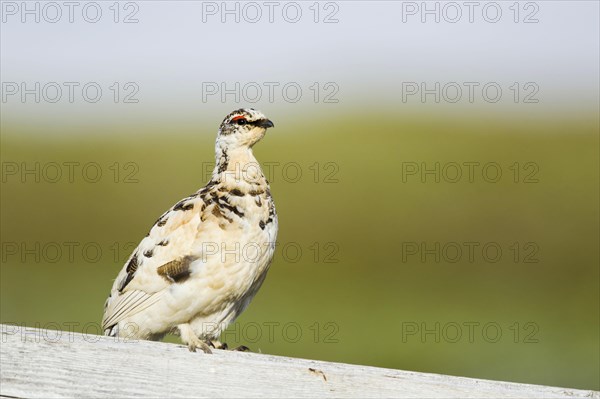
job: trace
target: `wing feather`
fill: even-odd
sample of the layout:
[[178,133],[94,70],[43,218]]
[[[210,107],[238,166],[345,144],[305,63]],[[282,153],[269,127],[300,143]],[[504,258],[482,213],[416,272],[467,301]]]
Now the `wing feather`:
[[105,316],[102,322],[102,329],[106,331],[123,320],[150,307],[159,301],[164,291],[155,292],[150,294],[139,290],[135,290],[122,293],[112,300],[106,309]]
[[108,333],[114,325],[148,308],[158,302],[164,293],[171,284],[185,278],[190,259],[184,255],[191,251],[200,221],[200,200],[193,195],[181,201],[162,215],[152,228],[148,236],[144,238],[133,252],[114,282],[111,294],[107,301],[102,323],[103,330]]
[[[113,327],[122,321],[128,319],[156,304],[169,291],[173,284],[184,284],[193,272],[191,264],[201,257],[205,248],[204,243],[222,243],[232,236],[239,233],[239,226],[232,225],[235,214],[241,218],[244,215],[231,200],[227,194],[219,195],[220,188],[210,185],[182,200],[161,216],[131,255],[114,282],[111,294],[107,300],[102,325],[105,334],[113,334]],[[240,201],[249,201],[254,204],[254,196],[265,195],[264,191],[256,192],[248,189],[248,197],[239,189],[232,195]],[[262,224],[261,229],[274,219],[274,208]]]

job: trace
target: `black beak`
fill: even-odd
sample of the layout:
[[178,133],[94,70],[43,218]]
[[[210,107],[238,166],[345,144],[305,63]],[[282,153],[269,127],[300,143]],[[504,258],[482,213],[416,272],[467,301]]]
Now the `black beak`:
[[263,128],[270,128],[274,127],[274,125],[272,121],[268,119],[262,119],[255,122],[256,126]]

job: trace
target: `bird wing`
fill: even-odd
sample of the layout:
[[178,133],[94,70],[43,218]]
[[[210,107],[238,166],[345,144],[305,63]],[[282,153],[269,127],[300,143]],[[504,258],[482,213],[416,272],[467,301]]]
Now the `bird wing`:
[[[102,324],[103,330],[108,332],[116,324],[155,304],[161,297],[171,284],[183,281],[190,273],[190,263],[199,257],[195,248],[200,230],[200,225],[206,212],[203,200],[195,193],[179,202],[157,220],[147,236],[143,239],[127,261],[114,282],[110,295],[106,302]],[[211,227],[204,224],[202,231]]]

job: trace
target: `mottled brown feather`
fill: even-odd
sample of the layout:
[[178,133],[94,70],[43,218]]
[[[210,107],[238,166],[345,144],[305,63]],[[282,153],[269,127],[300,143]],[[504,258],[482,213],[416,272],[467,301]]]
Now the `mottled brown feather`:
[[166,279],[171,282],[178,283],[184,281],[189,277],[190,273],[190,264],[192,260],[190,257],[184,257],[184,258],[171,261],[157,268],[157,273]]

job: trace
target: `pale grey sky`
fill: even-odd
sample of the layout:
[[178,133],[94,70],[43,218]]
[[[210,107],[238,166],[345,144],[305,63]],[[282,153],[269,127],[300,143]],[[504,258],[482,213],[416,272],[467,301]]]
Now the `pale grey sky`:
[[[503,110],[529,113],[563,110],[593,111],[598,108],[599,2],[593,1],[403,2],[399,1],[269,2],[134,1],[117,3],[110,1],[64,3],[27,2],[27,13],[20,2],[2,1],[1,48],[2,120],[11,123],[36,118],[38,122],[57,123],[69,117],[101,122],[111,118],[165,122],[173,118],[194,119],[194,114],[229,110],[239,105],[290,112],[300,108],[311,113],[340,112],[367,107],[377,109],[408,107],[425,110],[440,106],[464,109]],[[93,100],[97,86],[103,93],[97,103],[89,103],[82,92],[84,84]],[[55,104],[48,101],[56,98],[56,85],[61,87],[62,95]],[[492,102],[498,86],[502,91],[499,102]],[[34,90],[21,101],[22,88]],[[127,94],[138,104],[123,103]],[[421,100],[421,88],[432,92]],[[69,101],[69,84],[73,90],[73,103]],[[222,102],[222,89],[231,90]],[[39,104],[35,102],[35,90],[41,97]],[[139,22],[124,24],[126,17]],[[457,88],[462,91],[460,99],[452,104],[458,95]],[[435,103],[436,90],[441,106]]]

